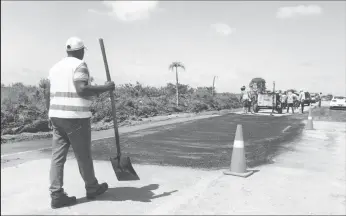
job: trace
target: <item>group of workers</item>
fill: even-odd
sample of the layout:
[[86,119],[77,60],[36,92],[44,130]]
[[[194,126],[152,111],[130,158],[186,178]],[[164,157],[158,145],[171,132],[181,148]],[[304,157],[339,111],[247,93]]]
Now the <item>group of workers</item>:
[[[294,93],[292,90],[284,91],[286,92],[281,93],[281,91],[276,91],[276,96],[277,94],[276,101],[277,99],[276,104],[281,103],[282,109],[286,109],[287,107],[287,113],[289,113],[289,109],[291,108],[293,115],[294,113],[294,109],[301,107],[301,113],[304,113],[304,108],[306,101],[306,92],[302,89],[301,89],[298,94]],[[257,101],[255,93],[251,91],[247,91],[245,86],[241,86],[241,93],[240,100],[243,104],[243,113],[246,114],[249,112],[254,113],[253,109],[254,105]],[[322,93],[320,93],[315,95],[316,102],[318,102],[318,106],[321,107],[321,99]]]
[[287,113],[289,113],[289,108],[293,109],[292,110],[292,113],[294,113],[294,108],[298,108],[300,105],[301,109],[301,113],[304,113],[305,97],[305,93],[302,89],[301,91],[300,89],[298,97],[296,94],[291,91],[284,92],[284,93],[280,95],[282,106],[282,107],[284,110],[287,106]]
[[[291,106],[292,112],[293,114],[294,112],[294,108],[299,108],[300,105],[301,109],[301,113],[304,113],[304,108],[306,101],[306,92],[302,89],[301,88],[298,95],[294,93],[291,90],[287,91],[283,92],[285,93],[280,94],[280,101],[282,105],[282,107],[284,110],[287,106],[287,113],[289,113],[289,109]],[[315,97],[316,102],[318,102],[318,107],[321,107],[321,99],[322,93],[318,93],[320,94],[316,94]],[[311,103],[310,101],[309,104]]]
[[251,91],[247,91],[245,86],[242,86],[241,88],[241,92],[240,101],[242,102],[243,106],[243,113],[247,114],[249,112],[254,113],[253,107],[256,100],[256,96]]

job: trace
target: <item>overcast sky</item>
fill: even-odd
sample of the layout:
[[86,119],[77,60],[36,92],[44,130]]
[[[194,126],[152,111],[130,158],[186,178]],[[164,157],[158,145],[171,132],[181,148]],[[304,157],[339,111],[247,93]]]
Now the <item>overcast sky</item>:
[[219,92],[239,92],[242,85],[247,85],[253,77],[263,77],[271,89],[274,80],[278,89],[303,88],[310,91],[345,95],[346,29],[346,3],[342,1],[334,2],[330,1],[304,2],[283,1],[279,2],[271,1],[263,2],[237,1],[193,1],[189,2],[179,1],[158,1],[66,2],[31,1],[15,2],[2,2],[1,9],[1,82],[7,84],[15,82],[22,82],[26,84],[37,84],[41,78],[47,77],[50,68],[66,55],[64,48],[66,40],[72,36],[80,37],[85,43],[88,49],[85,59],[97,83],[103,83],[106,79],[98,38],[102,37],[104,40],[112,78],[117,84],[141,82],[145,85],[161,86],[169,82],[175,82],[175,74],[167,69],[171,61],[181,61],[187,69],[180,72],[180,82],[192,86],[211,86],[213,76],[218,76],[215,89]]

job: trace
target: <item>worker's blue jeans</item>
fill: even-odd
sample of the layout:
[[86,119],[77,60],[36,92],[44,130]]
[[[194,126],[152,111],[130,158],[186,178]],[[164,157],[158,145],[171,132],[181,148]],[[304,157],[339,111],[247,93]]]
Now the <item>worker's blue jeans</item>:
[[99,185],[95,176],[93,163],[91,153],[91,131],[90,118],[76,119],[51,118],[51,121],[53,129],[52,156],[50,174],[50,187],[49,189],[52,194],[59,194],[63,192],[64,165],[66,161],[70,145],[72,146],[79,167],[79,171],[85,183],[85,188],[88,193],[93,193],[98,189]]

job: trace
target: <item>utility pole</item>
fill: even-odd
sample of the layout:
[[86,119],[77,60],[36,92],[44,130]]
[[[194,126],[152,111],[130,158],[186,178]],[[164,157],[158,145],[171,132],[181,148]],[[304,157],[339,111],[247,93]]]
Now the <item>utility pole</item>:
[[212,96],[214,96],[214,90],[215,80],[216,76],[214,76],[213,81],[212,92]]

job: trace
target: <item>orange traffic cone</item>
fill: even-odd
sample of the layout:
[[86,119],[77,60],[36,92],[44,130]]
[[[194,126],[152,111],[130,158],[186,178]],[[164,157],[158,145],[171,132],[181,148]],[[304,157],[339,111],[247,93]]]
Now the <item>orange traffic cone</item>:
[[254,171],[249,171],[247,170],[245,154],[244,147],[243,134],[242,129],[242,125],[238,124],[237,127],[235,138],[233,146],[232,157],[231,161],[230,170],[224,171],[225,176],[226,175],[232,175],[242,177],[247,177],[254,173]]
[[307,124],[306,129],[309,130],[313,130],[313,123],[312,112],[312,108],[310,105],[309,110],[309,112]]

